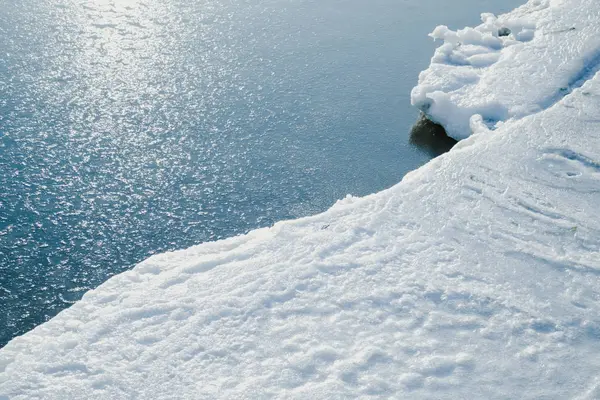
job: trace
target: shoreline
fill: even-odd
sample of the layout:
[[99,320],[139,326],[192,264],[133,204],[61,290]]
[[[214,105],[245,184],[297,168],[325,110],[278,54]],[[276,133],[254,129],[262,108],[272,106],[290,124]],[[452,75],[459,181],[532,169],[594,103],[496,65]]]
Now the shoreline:
[[[361,198],[347,197],[322,214],[283,222],[239,236],[152,257],[87,293],[80,302],[0,349],[0,398],[54,397],[66,398],[197,398],[275,397],[298,398],[365,397],[456,398],[597,398],[600,394],[597,354],[600,350],[600,305],[596,299],[600,284],[600,218],[595,211],[600,201],[600,134],[595,116],[600,113],[600,77],[595,74],[548,107],[532,107],[585,66],[589,49],[600,46],[593,18],[572,33],[583,37],[576,46],[569,37],[545,35],[570,19],[582,25],[582,14],[600,16],[600,4],[570,0],[559,2],[533,0],[507,15],[483,17],[491,30],[498,24],[531,29],[527,16],[537,24],[532,39],[495,48],[494,63],[484,66],[432,62],[415,93],[418,101],[429,101],[434,120],[448,119],[444,125],[452,136],[465,137],[458,128],[467,126],[471,135],[453,145],[453,149],[407,175],[396,186]],[[470,38],[467,46],[446,42],[444,54],[452,58],[459,52],[488,50],[468,47],[483,37],[466,28],[461,35]],[[547,77],[534,75],[540,65],[530,63],[535,51],[548,42],[544,67],[565,72]],[[519,92],[527,81],[546,82],[537,92]],[[499,107],[508,110],[505,118],[489,119]],[[438,136],[439,128],[423,121],[424,130]],[[499,97],[482,104],[482,91]],[[464,80],[475,69],[479,79]],[[444,30],[447,42],[455,36]]]

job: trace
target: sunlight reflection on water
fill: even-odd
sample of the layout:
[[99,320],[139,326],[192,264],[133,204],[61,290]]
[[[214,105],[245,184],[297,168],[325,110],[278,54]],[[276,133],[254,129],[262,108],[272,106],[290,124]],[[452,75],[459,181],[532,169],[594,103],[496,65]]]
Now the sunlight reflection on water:
[[[408,132],[418,113],[408,105],[408,94],[419,72],[427,63],[433,49],[425,34],[437,23],[465,19],[464,11],[452,9],[432,20],[432,0],[419,4],[394,0],[356,1],[262,0],[258,1],[44,0],[21,0],[0,7],[0,219],[0,345],[47,319],[114,274],[122,271],[152,254],[238,234],[279,221],[322,211],[346,194],[365,195],[396,183],[406,173],[430,157],[408,144]],[[481,0],[463,0],[481,6]]]

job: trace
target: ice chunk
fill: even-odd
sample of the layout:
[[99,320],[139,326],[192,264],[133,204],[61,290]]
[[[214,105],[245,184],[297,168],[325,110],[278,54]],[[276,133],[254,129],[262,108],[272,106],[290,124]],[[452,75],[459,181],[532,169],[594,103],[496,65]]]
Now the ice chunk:
[[468,137],[471,133],[471,117],[478,114],[492,129],[500,122],[512,119],[519,119],[550,107],[582,83],[582,76],[590,77],[598,70],[600,57],[600,13],[598,3],[592,0],[585,0],[574,6],[571,1],[531,1],[516,10],[498,17],[488,13],[482,15],[482,24],[474,28],[465,28],[454,32],[445,26],[437,26],[430,35],[435,39],[444,41],[432,58],[430,67],[419,75],[419,83],[412,91],[412,103],[427,114],[429,118],[445,127],[449,135],[457,139]]

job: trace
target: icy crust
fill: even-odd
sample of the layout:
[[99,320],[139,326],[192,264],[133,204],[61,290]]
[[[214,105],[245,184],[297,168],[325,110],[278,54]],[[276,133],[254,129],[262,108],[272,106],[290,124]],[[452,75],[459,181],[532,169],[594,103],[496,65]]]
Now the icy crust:
[[347,198],[322,215],[286,222],[239,237],[152,257],[130,271],[114,277],[50,321],[11,342],[0,351],[0,399],[60,399],[367,398],[442,399],[600,399],[600,174],[600,81],[598,77],[584,84],[549,110],[505,124],[493,135],[475,135],[459,143],[452,151],[412,173],[393,188],[361,199]]
[[[348,197],[323,214],[286,222],[239,237],[152,257],[128,272],[116,276],[47,323],[14,340],[0,351],[0,399],[161,399],[272,398],[535,399],[600,399],[600,166],[600,77],[593,77],[548,109],[501,125],[495,134],[473,135],[388,190],[360,199]],[[589,4],[575,22],[586,21]]]
[[468,137],[471,133],[496,127],[509,119],[519,119],[550,107],[595,73],[600,65],[600,3],[596,0],[532,0],[509,13],[497,17],[492,14],[482,14],[482,24],[476,27],[453,31],[444,26],[439,26],[429,35],[444,42],[436,51],[427,70],[420,73],[418,85],[412,90],[411,103],[424,111],[430,119],[444,126],[448,134],[458,140]]

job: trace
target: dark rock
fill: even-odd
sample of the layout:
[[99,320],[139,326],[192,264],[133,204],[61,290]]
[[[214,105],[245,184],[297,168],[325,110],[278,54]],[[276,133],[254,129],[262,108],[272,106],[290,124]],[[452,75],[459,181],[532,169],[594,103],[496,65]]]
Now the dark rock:
[[422,113],[419,119],[411,129],[409,143],[419,148],[434,158],[450,150],[457,142],[456,140],[448,136],[444,128],[440,125],[431,121]]
[[498,35],[499,37],[508,36],[511,34],[511,30],[510,29],[506,27],[503,27],[498,30]]

